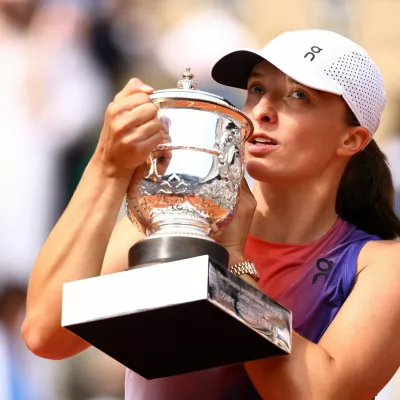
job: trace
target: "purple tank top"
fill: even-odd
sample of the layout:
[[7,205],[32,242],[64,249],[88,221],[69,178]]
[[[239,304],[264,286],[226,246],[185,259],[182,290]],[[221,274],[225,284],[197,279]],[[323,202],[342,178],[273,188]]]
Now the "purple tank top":
[[[312,342],[317,343],[330,324],[348,296],[355,282],[357,258],[361,249],[368,241],[379,240],[379,238],[361,231],[339,218],[329,232],[314,243],[297,245],[267,242],[250,235],[246,245],[246,258],[251,259],[255,262],[261,277],[259,286],[268,295],[293,312],[293,329]],[[127,369],[125,384],[125,400],[243,400],[261,399],[251,383],[242,365],[210,369],[173,377],[148,380]]]

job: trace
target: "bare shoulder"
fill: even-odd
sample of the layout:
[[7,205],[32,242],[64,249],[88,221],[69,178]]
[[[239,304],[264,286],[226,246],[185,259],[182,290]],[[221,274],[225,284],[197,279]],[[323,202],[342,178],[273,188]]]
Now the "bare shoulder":
[[134,224],[130,221],[128,217],[124,216],[115,226],[108,245],[102,268],[102,275],[123,271],[128,268],[128,252],[131,246],[143,238],[144,238],[144,234],[139,231]]
[[347,390],[358,395],[348,398],[366,399],[371,398],[382,389],[399,368],[400,358],[400,299],[400,241],[371,241],[364,246],[359,255],[358,264],[359,270],[354,287],[327,330],[324,334],[319,343],[336,362],[339,380],[346,383]]
[[357,274],[363,271],[367,268],[372,269],[379,269],[380,273],[384,269],[393,269],[397,270],[400,276],[400,240],[380,240],[378,241],[371,241],[367,242],[360,252],[357,264]]

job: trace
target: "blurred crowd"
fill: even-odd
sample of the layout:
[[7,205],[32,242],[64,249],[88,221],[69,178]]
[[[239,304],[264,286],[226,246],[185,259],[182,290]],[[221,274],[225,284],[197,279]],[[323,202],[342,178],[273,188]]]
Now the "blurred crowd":
[[[91,349],[69,360],[51,361],[38,358],[27,350],[21,340],[20,331],[25,305],[27,284],[33,263],[46,237],[68,202],[93,151],[100,131],[106,106],[131,76],[137,76],[157,89],[174,87],[187,65],[191,66],[201,89],[219,94],[240,107],[243,100],[241,93],[213,84],[209,76],[210,67],[219,54],[235,47],[261,47],[268,38],[260,36],[260,14],[248,12],[248,5],[253,2],[257,11],[266,2],[259,0],[193,0],[189,2],[181,0],[0,0],[0,180],[1,196],[0,219],[0,400],[123,400],[124,367],[95,349]],[[393,164],[396,185],[400,189],[400,143],[394,130],[385,144],[389,157]],[[327,6],[343,6],[343,1],[319,1]],[[394,397],[388,392],[386,400],[400,398]]]

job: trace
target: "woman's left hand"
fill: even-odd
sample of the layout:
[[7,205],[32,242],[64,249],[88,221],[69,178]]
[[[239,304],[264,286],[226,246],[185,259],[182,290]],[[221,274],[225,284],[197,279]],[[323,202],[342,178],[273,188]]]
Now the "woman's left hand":
[[245,178],[243,178],[240,188],[238,205],[234,216],[228,228],[219,236],[215,238],[217,242],[226,248],[230,256],[230,265],[240,262],[244,260],[244,252],[247,238],[257,203],[249,187]]

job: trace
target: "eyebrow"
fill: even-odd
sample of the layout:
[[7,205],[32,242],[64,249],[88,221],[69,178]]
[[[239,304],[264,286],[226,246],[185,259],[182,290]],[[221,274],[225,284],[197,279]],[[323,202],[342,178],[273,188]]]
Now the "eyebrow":
[[[303,87],[312,94],[318,97],[319,99],[321,96],[321,94],[319,90],[311,88],[307,86],[302,84],[288,76],[286,76],[287,80],[289,83],[299,85]],[[253,71],[249,76],[248,80],[250,80],[252,78],[261,78],[266,76],[266,74],[257,71]]]

